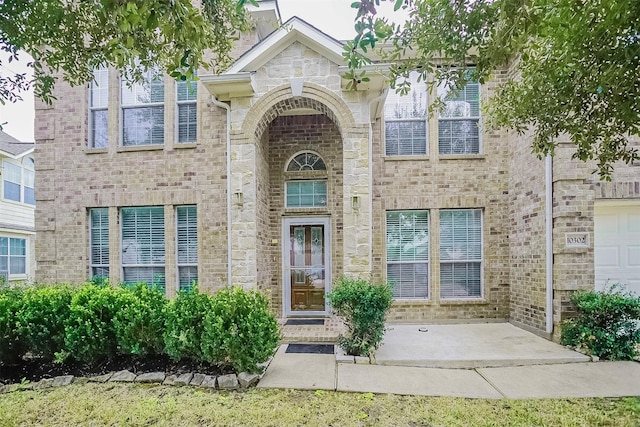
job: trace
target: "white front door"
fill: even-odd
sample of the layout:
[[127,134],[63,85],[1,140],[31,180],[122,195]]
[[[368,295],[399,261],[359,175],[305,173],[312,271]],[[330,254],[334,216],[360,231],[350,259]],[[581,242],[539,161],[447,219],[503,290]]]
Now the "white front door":
[[604,286],[618,283],[625,286],[627,290],[640,294],[640,204],[611,206],[596,203],[594,225],[594,255],[596,290],[602,290]]
[[324,315],[328,313],[328,307],[325,295],[330,291],[331,277],[330,223],[329,218],[284,218],[283,223],[282,254],[285,315],[291,316],[300,315]]

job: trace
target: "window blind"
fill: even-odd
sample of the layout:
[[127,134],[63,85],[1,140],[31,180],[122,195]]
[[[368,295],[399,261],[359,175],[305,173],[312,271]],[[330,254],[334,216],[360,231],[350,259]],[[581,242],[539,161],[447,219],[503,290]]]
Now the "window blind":
[[180,206],[176,208],[177,226],[177,255],[179,290],[190,289],[194,282],[197,283],[198,279],[197,269],[198,257],[197,213],[197,206]]
[[109,231],[108,208],[95,208],[90,210],[90,251],[91,255],[90,264],[92,277],[109,277],[109,256],[110,252],[109,241]]
[[441,210],[440,215],[440,296],[444,299],[469,298],[477,298],[482,296],[481,284],[482,280],[482,230],[481,209],[461,209],[459,210]]
[[408,79],[411,83],[411,87],[407,95],[401,95],[393,90],[389,91],[384,107],[385,127],[385,149],[386,155],[414,155],[427,153],[427,122],[427,94],[425,82],[418,82],[418,73],[413,71]]
[[121,212],[122,236],[122,259],[124,278],[125,283],[132,283],[145,282],[150,285],[156,285],[165,288],[165,250],[164,207],[139,207],[137,208],[123,208]]
[[387,280],[394,286],[394,298],[429,298],[429,220],[428,211],[388,211],[386,217]]

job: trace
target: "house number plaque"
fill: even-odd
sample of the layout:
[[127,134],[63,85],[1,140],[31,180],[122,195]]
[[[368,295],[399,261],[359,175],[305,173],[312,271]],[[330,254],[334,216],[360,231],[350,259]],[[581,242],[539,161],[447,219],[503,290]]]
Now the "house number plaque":
[[565,247],[570,248],[589,248],[589,233],[565,233]]

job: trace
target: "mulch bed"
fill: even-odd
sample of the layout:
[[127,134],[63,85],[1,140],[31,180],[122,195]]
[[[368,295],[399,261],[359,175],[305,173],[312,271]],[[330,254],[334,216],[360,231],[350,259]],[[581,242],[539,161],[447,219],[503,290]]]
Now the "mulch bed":
[[72,361],[61,363],[26,358],[22,363],[14,365],[6,365],[0,364],[0,384],[6,384],[19,383],[24,380],[35,382],[48,378],[65,375],[72,375],[78,377],[89,377],[101,375],[111,372],[125,370],[138,374],[148,372],[162,372],[176,374],[195,372],[216,376],[233,373],[233,370],[224,370],[217,366],[185,360],[175,361],[167,356],[139,357],[135,356],[119,356],[93,364],[89,364]]

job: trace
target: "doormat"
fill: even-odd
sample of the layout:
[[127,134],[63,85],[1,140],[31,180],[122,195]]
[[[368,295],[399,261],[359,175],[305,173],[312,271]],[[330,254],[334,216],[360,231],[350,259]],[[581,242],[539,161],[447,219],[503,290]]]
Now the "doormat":
[[289,344],[286,349],[285,353],[312,354],[334,354],[334,345],[330,344]]
[[324,319],[288,319],[285,324],[285,326],[299,326],[316,325],[323,326],[324,324]]

